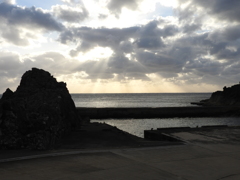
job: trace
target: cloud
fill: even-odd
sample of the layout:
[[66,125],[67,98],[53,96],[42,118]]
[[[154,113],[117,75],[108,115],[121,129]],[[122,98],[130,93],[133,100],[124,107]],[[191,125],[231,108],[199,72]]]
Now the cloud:
[[0,35],[5,41],[13,44],[19,46],[25,46],[29,45],[29,39],[33,39],[36,38],[36,34],[41,32],[42,31],[62,31],[64,28],[64,26],[53,18],[51,14],[43,12],[43,10],[34,7],[28,8],[18,6],[4,2],[0,4]]
[[149,74],[152,73],[159,73],[159,74],[163,73],[163,74],[167,72],[172,74],[173,78],[175,75],[175,73],[177,73],[181,72],[183,65],[184,67],[185,61],[184,61],[180,59],[172,57],[174,56],[169,56],[164,54],[160,54],[152,52],[141,51],[137,53],[137,58],[139,63],[147,69],[147,73]]
[[99,46],[102,47],[110,47],[110,48],[115,50],[119,48],[119,44],[123,41],[127,40],[134,35],[139,28],[139,27],[122,28],[122,29],[118,28],[114,28],[110,29],[106,28],[98,28],[98,29],[87,27],[82,27],[78,28],[75,28],[69,29],[60,34],[59,41],[65,44],[69,43],[74,42],[78,44],[76,48],[69,53],[73,56],[77,56],[79,52],[83,52],[84,53],[95,47]]
[[17,68],[18,70],[20,66],[21,67],[22,64],[18,55],[10,52],[1,52],[0,55],[0,66],[1,76],[2,74],[1,79],[4,76],[11,78],[13,78],[17,76],[18,75]]
[[0,6],[0,17],[4,19],[9,25],[13,25],[26,27],[30,28],[42,28],[46,30],[53,31],[60,31],[63,29],[63,25],[56,21],[49,13],[45,13],[40,9],[33,7],[29,8],[25,8],[10,4],[6,3],[1,3]]
[[89,14],[87,10],[84,6],[77,7],[73,7],[64,5],[57,5],[52,8],[54,13],[56,17],[62,20],[66,21],[70,23],[74,22],[78,23],[84,20],[88,17]]
[[14,0],[0,0],[0,3],[6,3],[11,4],[15,4],[17,2]]
[[192,33],[198,30],[201,30],[201,24],[191,23],[193,24],[186,24],[183,28],[183,32],[186,33]]
[[[93,21],[103,21],[116,18],[110,13],[120,17],[123,7],[140,12],[138,8],[142,0],[118,1],[113,0],[105,1],[106,5],[103,9],[91,14],[89,7],[90,3],[85,7],[81,1],[71,0],[62,0],[66,5],[55,5],[48,11],[33,7],[27,8],[4,2],[0,4],[0,43],[7,49],[10,43],[19,46],[26,46],[30,44],[30,40],[37,39],[39,35],[48,36],[47,42],[54,41],[54,37],[59,36],[54,45],[58,44],[65,52],[57,52],[39,47],[42,51],[37,54],[31,54],[30,50],[26,49],[17,54],[2,49],[0,55],[0,82],[4,85],[13,85],[25,71],[34,67],[46,69],[58,77],[63,76],[73,77],[78,80],[95,81],[102,80],[106,83],[115,82],[126,83],[132,80],[145,81],[160,80],[177,84],[187,85],[206,83],[220,84],[224,83],[228,84],[238,82],[240,75],[240,31],[239,13],[237,9],[238,1],[215,0],[211,1],[203,0],[179,0],[181,6],[175,7],[176,16],[168,17],[148,17],[139,24],[121,28],[117,26],[113,28],[106,26],[90,26],[86,20]],[[71,56],[63,55],[67,52]],[[20,47],[15,47],[15,52]],[[66,24],[65,28],[61,22]]]
[[60,34],[59,41],[64,44],[73,43],[77,44],[76,48],[71,50],[70,53],[71,57],[77,56],[80,52],[84,53],[88,51],[97,46],[104,47],[109,47],[115,51],[115,53],[122,51],[126,53],[130,53],[130,50],[134,51],[135,46],[142,49],[156,49],[164,47],[164,39],[170,37],[175,36],[179,31],[177,26],[173,25],[167,25],[162,28],[158,27],[162,22],[154,20],[142,26],[136,26],[125,28],[96,28],[86,27],[74,28],[70,28]]
[[116,0],[110,0],[107,5],[108,8],[111,12],[117,16],[121,13],[123,7],[133,10],[136,10],[138,8],[138,4],[143,0],[120,0],[122,1]]
[[167,38],[165,37],[173,36],[178,32],[178,28],[176,26],[172,25],[165,25],[163,28],[159,28],[158,25],[162,24],[158,21],[154,21],[156,20],[152,21],[151,21],[144,26],[141,27],[139,31],[138,40],[137,38],[136,43],[139,48],[150,49],[154,49],[159,48],[164,46],[164,42],[163,42],[162,38]]
[[109,16],[106,14],[99,14],[98,18],[103,20],[104,19],[105,19]]
[[188,7],[187,5],[185,9],[184,7],[185,13],[182,10],[182,15],[185,14],[185,16],[189,16],[189,15],[194,13],[194,10],[196,13],[196,9],[200,7],[202,8],[204,12],[210,15],[212,15],[216,17],[220,20],[226,20],[231,22],[232,21],[240,22],[240,13],[239,9],[240,5],[240,1],[236,0],[210,0],[212,1],[206,0],[179,0],[180,3],[184,3],[189,2]]
[[161,33],[158,27],[158,23],[157,21],[154,21],[150,22],[146,25],[140,29],[139,33],[139,37],[136,41],[138,48],[145,48],[147,49],[158,48],[164,45],[164,44],[161,38]]
[[220,19],[225,19],[229,21],[236,21],[240,22],[240,13],[239,9],[240,5],[240,1],[236,0],[214,0],[212,3],[211,2],[209,7],[209,3],[206,2],[206,0],[202,2],[199,1],[201,0],[195,0],[195,2],[203,6],[203,7],[208,9],[208,12],[214,15]]
[[73,5],[76,4],[74,5],[78,4],[82,4],[82,1],[80,0],[60,0],[63,2],[67,4]]
[[1,26],[4,27],[4,31],[1,32],[1,34],[2,38],[13,44],[17,45],[18,46],[25,46],[29,45],[28,37],[27,39],[26,37],[27,33],[26,33],[22,30],[14,27],[3,25]]

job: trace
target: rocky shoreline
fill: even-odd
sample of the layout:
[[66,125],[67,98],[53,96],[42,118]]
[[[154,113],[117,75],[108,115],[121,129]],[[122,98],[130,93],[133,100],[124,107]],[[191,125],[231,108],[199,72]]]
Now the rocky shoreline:
[[[236,85],[230,88],[224,88],[224,92],[217,92],[212,95],[210,99],[204,101],[206,106],[202,107],[140,108],[76,108],[72,99],[64,82],[58,82],[49,72],[35,68],[23,74],[20,84],[15,92],[7,89],[0,100],[0,148],[2,152],[8,150],[16,150],[21,149],[26,150],[30,149],[35,150],[53,150],[76,149],[88,149],[130,147],[141,147],[172,144],[172,142],[150,141],[137,137],[106,124],[90,123],[90,119],[121,118],[157,118],[180,117],[208,117],[231,116],[239,116],[239,95],[240,85]],[[226,100],[227,104],[221,103]]]
[[210,98],[208,99],[203,100],[199,102],[194,102],[190,103],[193,104],[203,106],[213,106],[217,107],[222,106],[230,107],[228,106],[235,107],[240,107],[240,84],[236,84],[230,87],[223,87],[223,91],[217,91],[213,93],[212,94]]

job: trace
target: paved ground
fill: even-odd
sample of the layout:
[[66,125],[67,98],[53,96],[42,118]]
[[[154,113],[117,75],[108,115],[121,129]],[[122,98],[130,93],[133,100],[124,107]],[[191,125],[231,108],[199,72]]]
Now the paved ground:
[[[188,141],[186,145],[145,148],[137,148],[90,151],[76,151],[69,155],[65,154],[60,156],[56,154],[52,156],[14,161],[4,162],[0,162],[0,179],[9,180],[48,179],[54,180],[81,179],[81,180],[88,179],[92,180],[97,179],[102,180],[133,180],[137,179],[144,180],[160,180],[164,179],[169,180],[179,180],[183,179],[192,180],[240,180],[240,143],[237,138],[230,141],[224,140],[219,140],[221,132],[213,132],[212,134],[208,132],[202,133],[198,133],[180,132],[173,135]],[[236,130],[234,134],[240,134]]]

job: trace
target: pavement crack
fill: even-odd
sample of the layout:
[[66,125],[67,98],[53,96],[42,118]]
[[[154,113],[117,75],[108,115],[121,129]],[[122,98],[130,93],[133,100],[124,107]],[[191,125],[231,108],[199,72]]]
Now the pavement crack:
[[231,174],[226,176],[225,176],[218,179],[216,180],[223,180],[227,178],[232,177],[240,174]]

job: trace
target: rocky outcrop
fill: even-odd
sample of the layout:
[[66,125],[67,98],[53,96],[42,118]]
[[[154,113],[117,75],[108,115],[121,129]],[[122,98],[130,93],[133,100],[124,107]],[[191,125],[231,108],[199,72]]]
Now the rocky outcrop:
[[70,133],[74,129],[80,127],[80,120],[73,101],[64,82],[58,82],[49,72],[35,68],[31,68],[33,69],[23,74],[20,84],[15,92],[12,92],[9,88],[4,92],[0,101],[0,148],[11,149],[27,148],[34,149],[45,149],[54,148],[60,141],[63,135]]
[[193,104],[205,106],[240,106],[240,84],[237,84],[227,88],[226,85],[223,89],[223,91],[217,91],[213,93],[212,94],[210,98],[210,99],[203,100],[198,103],[191,103]]

